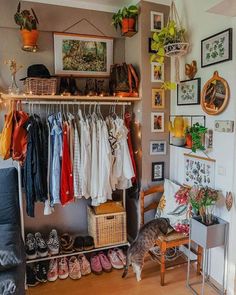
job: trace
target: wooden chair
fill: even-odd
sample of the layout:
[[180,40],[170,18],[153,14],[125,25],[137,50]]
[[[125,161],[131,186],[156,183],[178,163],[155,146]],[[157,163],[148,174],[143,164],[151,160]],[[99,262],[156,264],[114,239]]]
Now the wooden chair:
[[[167,250],[174,247],[178,247],[184,245],[188,245],[189,241],[188,237],[185,235],[174,231],[166,236],[162,236],[156,241],[156,245],[160,248],[161,256],[158,262],[160,263],[161,271],[161,286],[164,286],[165,280],[165,273],[166,269],[175,266],[188,262],[183,260],[179,263],[169,263],[171,262],[166,263],[165,255]],[[140,203],[141,221],[141,225],[145,224],[144,223],[144,219],[145,213],[151,210],[156,210],[159,202],[155,201],[150,204],[145,208],[145,198],[156,193],[164,193],[164,185],[157,185],[145,191],[140,191]],[[197,250],[197,272],[199,275],[201,270],[202,254],[202,248],[199,246]]]

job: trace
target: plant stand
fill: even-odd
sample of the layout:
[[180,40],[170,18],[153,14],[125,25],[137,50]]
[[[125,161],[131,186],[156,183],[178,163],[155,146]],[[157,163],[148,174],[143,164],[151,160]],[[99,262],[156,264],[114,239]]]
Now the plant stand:
[[[226,268],[228,236],[228,231],[229,223],[223,220],[224,219],[217,218],[219,223],[214,225],[206,226],[200,222],[200,217],[195,217],[191,219],[190,227],[189,244],[188,262],[187,281],[187,286],[191,291],[195,295],[205,295],[205,285],[207,284],[214,288],[217,293],[221,295],[226,294],[225,286],[226,276]],[[209,250],[216,247],[221,247],[219,246],[224,246],[224,266],[223,281],[222,290],[218,289],[210,280],[210,276],[209,271],[210,267],[209,262]],[[202,281],[200,282],[190,283],[190,247],[191,241],[195,242],[198,246],[202,247],[203,251],[202,272]],[[194,289],[193,285],[199,284],[197,283],[201,284],[201,293],[199,293]]]

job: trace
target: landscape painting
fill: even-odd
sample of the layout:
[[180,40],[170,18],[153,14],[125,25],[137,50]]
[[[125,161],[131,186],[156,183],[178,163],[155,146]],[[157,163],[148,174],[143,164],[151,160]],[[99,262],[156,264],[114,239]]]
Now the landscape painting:
[[113,62],[113,39],[111,38],[89,36],[59,33],[55,33],[54,36],[55,65],[55,71],[57,75],[72,75],[88,77],[90,76],[99,77],[109,76],[110,71],[110,67]]

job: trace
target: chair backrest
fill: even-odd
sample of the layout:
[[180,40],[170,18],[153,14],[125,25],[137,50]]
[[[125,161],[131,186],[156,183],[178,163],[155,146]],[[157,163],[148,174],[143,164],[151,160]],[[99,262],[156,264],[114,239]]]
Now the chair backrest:
[[144,223],[144,217],[145,213],[151,210],[156,209],[159,203],[158,201],[154,201],[151,203],[146,207],[145,206],[145,198],[152,195],[156,193],[163,193],[164,191],[164,186],[162,185],[159,185],[152,187],[144,191],[140,191],[140,207],[141,221],[141,225],[145,224]]

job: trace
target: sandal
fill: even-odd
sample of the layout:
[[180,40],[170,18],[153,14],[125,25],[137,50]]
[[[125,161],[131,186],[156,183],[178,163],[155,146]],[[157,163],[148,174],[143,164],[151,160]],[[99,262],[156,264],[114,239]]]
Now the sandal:
[[66,233],[62,235],[60,239],[61,251],[62,253],[67,254],[73,253],[74,249],[73,248],[74,239],[68,234]]

